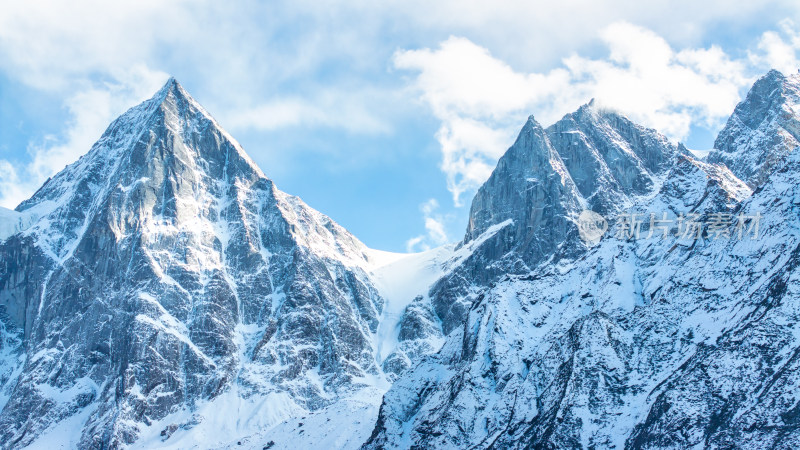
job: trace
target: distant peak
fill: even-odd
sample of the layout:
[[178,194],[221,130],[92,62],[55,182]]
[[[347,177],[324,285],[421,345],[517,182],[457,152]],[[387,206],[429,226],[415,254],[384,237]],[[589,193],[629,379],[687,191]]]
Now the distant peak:
[[[749,113],[757,118],[759,122],[766,115],[767,111],[770,107],[775,107],[788,100],[794,103],[798,102],[798,90],[800,87],[800,76],[793,74],[787,77],[782,73],[774,69],[772,69],[753,84],[744,101],[737,105],[736,112],[739,116]],[[767,99],[772,98],[778,101],[765,103],[763,99]]]
[[601,102],[596,100],[596,98],[591,98],[589,102],[579,107],[576,112],[590,112],[593,117],[598,117],[607,115],[625,117],[623,113],[622,115],[618,110],[611,106],[606,103]]
[[603,115],[612,112],[601,107],[593,97],[589,102],[582,105],[575,111],[566,115],[565,118],[570,117],[576,121],[588,124],[596,124],[601,120]]
[[580,107],[579,110],[587,113],[596,120],[621,119],[625,121],[633,123],[624,112],[612,104],[601,100],[599,101],[594,98],[592,98],[588,103]]

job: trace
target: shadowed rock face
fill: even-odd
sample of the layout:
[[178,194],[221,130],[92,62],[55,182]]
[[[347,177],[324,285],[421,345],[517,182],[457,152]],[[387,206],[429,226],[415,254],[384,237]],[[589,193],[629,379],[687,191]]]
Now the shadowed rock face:
[[26,360],[0,418],[0,441],[6,447],[19,447],[34,440],[46,427],[81,411],[89,411],[80,444],[82,448],[117,447],[135,441],[141,427],[197,402],[213,398],[236,384],[242,396],[286,391],[298,406],[315,410],[357,386],[362,378],[378,374],[371,338],[384,303],[366,273],[365,246],[334,222],[273,186],[232,138],[172,79],[154,97],[115,120],[87,155],[52,178],[32,197],[17,208],[18,213],[35,219],[32,226],[0,243],[0,307],[10,328],[22,329]]
[[520,273],[547,260],[572,255],[582,247],[576,242],[577,230],[573,222],[583,208],[583,200],[564,163],[542,127],[530,116],[513,145],[499,161],[495,170],[473,199],[467,231],[462,246],[477,240],[493,226],[502,227],[486,240],[458,267],[434,285],[430,295],[434,310],[441,321],[444,333],[448,334],[464,320],[474,292],[473,286],[485,286],[496,280],[504,273]]
[[[570,248],[570,235],[563,236],[555,251],[532,258],[522,252],[515,226],[505,225],[507,241],[486,241],[459,269],[436,285],[431,294],[464,299],[458,312],[465,318],[454,323],[440,351],[400,377],[386,394],[375,429],[364,448],[763,448],[796,448],[800,443],[797,408],[800,343],[799,259],[800,157],[783,146],[751,146],[753,142],[771,142],[771,133],[783,136],[782,130],[760,128],[758,122],[740,130],[733,169],[697,160],[680,147],[665,143],[649,130],[641,138],[616,140],[610,136],[633,136],[617,128],[645,130],[585,106],[547,130],[548,142],[557,152],[584,203],[611,213],[625,209],[641,214],[668,212],[673,215],[693,213],[706,217],[716,212],[760,217],[758,239],[736,239],[736,223],[727,225],[732,239],[681,240],[674,237],[632,240],[615,238],[621,224],[614,223],[599,244],[564,257],[563,248]],[[504,158],[521,164],[511,170],[501,163],[495,173],[511,174],[488,182],[477,198],[466,240],[508,218],[525,219],[527,213],[508,206],[525,188],[526,173],[534,173],[524,158]],[[776,95],[764,83],[785,78],[773,72],[757,83],[743,104]],[[759,115],[793,122],[783,101],[765,102]],[[754,192],[736,174],[753,174]],[[740,104],[718,143],[744,109]],[[536,208],[542,203],[518,201],[518,207]],[[553,231],[533,231],[528,243]],[[636,157],[618,161],[628,147]],[[602,147],[605,142],[626,142],[615,148]]]
[[[555,245],[562,241],[568,232],[568,215],[581,209],[579,194],[560,157],[551,144],[543,128],[531,117],[523,128],[514,144],[499,161],[495,170],[473,199],[465,242],[476,239],[490,227],[510,219],[514,222],[511,226],[515,242],[523,241],[534,236],[539,242],[528,243],[536,253],[551,253]],[[531,253],[531,259],[539,257]]]

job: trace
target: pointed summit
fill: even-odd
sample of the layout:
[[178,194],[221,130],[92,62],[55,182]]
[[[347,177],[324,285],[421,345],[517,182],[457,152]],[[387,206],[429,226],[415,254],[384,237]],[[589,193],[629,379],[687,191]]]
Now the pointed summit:
[[470,255],[431,288],[430,295],[432,308],[441,321],[444,336],[462,324],[473,300],[471,296],[476,286],[486,286],[509,273],[523,273],[545,262],[573,256],[584,247],[577,239],[578,229],[573,220],[584,207],[584,203],[559,154],[553,147],[543,127],[531,115],[523,126],[515,142],[500,159],[490,177],[479,189],[472,201],[467,229],[461,247],[470,249]]
[[174,76],[170,76],[161,89],[159,89],[153,97],[154,98],[164,99],[168,94],[169,92],[173,92],[178,89],[183,90],[182,88]]
[[510,219],[514,221],[515,240],[519,243],[539,242],[531,255],[531,261],[537,260],[559,245],[570,230],[567,218],[571,213],[580,210],[580,196],[559,154],[553,147],[544,129],[530,115],[515,142],[501,158],[489,179],[479,190],[472,202],[469,225],[464,242],[475,239],[490,227]]
[[[216,121],[179,83],[174,77],[170,77],[164,85],[149,99],[131,108],[111,123],[89,152],[50,180],[32,197],[21,204],[16,210],[23,211],[39,206],[48,207],[40,212],[40,216],[49,213],[52,207],[69,202],[69,198],[83,194],[75,187],[83,186],[85,192],[104,192],[116,185],[127,186],[140,178],[155,184],[166,173],[197,176],[200,167],[208,176],[217,179],[241,177],[254,179],[266,177],[233,137],[224,130]],[[179,185],[188,186],[184,178]]]
[[656,131],[636,124],[617,112],[600,108],[593,99],[546,129],[551,143],[561,156],[572,178],[591,209],[602,214],[611,213],[629,203],[632,196],[648,194],[657,185],[655,178],[667,171],[678,152],[678,147]]
[[163,103],[169,99],[175,101],[191,103],[195,107],[201,109],[204,114],[210,116],[210,115],[192,96],[179,82],[174,76],[170,76],[163,86],[153,95],[149,101],[159,104]]
[[723,130],[719,134],[714,145],[714,149],[708,156],[708,162],[726,164],[735,175],[744,181],[752,188],[759,186],[793,149],[800,145],[800,74],[786,76],[776,70],[772,70],[754,83],[743,102],[738,104]]
[[152,98],[144,103],[151,102],[160,106],[171,103],[176,105],[180,105],[185,108],[191,108],[192,112],[201,114],[213,122],[216,126],[220,127],[213,118],[192,96],[188,91],[186,91],[176,78],[171,76],[162,87],[154,94]]

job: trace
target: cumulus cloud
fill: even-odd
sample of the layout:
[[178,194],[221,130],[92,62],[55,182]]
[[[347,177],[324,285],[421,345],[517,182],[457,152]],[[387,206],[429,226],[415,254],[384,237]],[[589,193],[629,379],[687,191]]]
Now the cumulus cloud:
[[431,108],[434,114],[442,123],[436,135],[443,152],[442,169],[446,175],[448,187],[457,206],[461,205],[461,194],[485,181],[493,168],[493,163],[505,150],[513,135],[514,126],[509,119],[533,104],[550,102],[559,91],[568,88],[568,73],[561,68],[546,74],[522,74],[514,71],[508,64],[495,58],[485,49],[464,38],[450,37],[436,50],[429,49],[398,51],[392,59],[396,68],[410,70],[415,70],[419,73],[414,83],[422,98]]
[[0,52],[3,70],[25,84],[46,91],[63,91],[74,92],[76,79],[85,82],[92,75],[112,76],[144,62],[155,47],[167,40],[178,40],[183,34],[192,35],[190,18],[195,17],[187,2],[165,3],[151,0],[111,3],[95,0],[66,3],[50,0],[35,3],[5,2],[0,6]]
[[758,52],[751,52],[750,57],[752,62],[757,65],[771,67],[788,74],[797,72],[800,67],[800,62],[797,54],[800,49],[800,35],[793,21],[789,19],[784,19],[779,25],[779,31],[769,31],[764,33],[758,43]]
[[412,84],[441,124],[436,136],[441,146],[443,171],[456,206],[460,206],[463,194],[475,189],[486,179],[528,114],[532,113],[546,126],[593,98],[601,105],[618,110],[638,122],[657,129],[676,141],[686,138],[692,125],[718,126],[727,118],[740,98],[743,89],[751,84],[755,75],[780,61],[784,70],[796,70],[795,52],[800,38],[788,21],[782,24],[782,35],[766,32],[758,45],[766,64],[754,64],[753,58],[735,59],[718,47],[674,49],[664,38],[649,29],[619,21],[603,29],[599,36],[608,51],[604,58],[590,58],[574,54],[563,59],[560,66],[542,73],[518,71],[479,45],[465,38],[449,37],[435,49],[403,50],[396,52],[393,62],[396,68],[416,72]]
[[409,239],[406,243],[406,248],[407,252],[412,252],[425,251],[437,246],[445,244],[449,242],[447,231],[445,222],[449,219],[438,212],[439,208],[439,203],[434,199],[430,199],[419,206],[423,216],[426,233]]

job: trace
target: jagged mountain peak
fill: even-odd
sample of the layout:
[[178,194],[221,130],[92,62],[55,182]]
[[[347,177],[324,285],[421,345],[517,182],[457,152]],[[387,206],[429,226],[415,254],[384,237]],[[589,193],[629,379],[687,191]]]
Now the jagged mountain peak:
[[190,97],[182,86],[174,76],[170,76],[165,83],[159,91],[153,96],[159,98],[164,98],[170,91],[174,93],[179,90],[185,97]]
[[678,146],[656,131],[637,124],[618,112],[601,106],[594,102],[588,102],[546,129],[550,141],[559,153],[581,194],[587,200],[587,207],[602,214],[612,213],[631,204],[631,197],[651,194],[658,186],[680,150]]
[[221,199],[234,192],[224,192],[231,186],[234,191],[257,184],[273,189],[272,184],[239,145],[213,118],[174,78],[170,78],[154,96],[131,108],[111,123],[89,152],[50,179],[29,199],[21,203],[15,210],[24,214],[31,225],[24,233],[36,237],[40,247],[57,262],[69,256],[85,230],[98,215],[116,209],[113,214],[118,215],[123,211],[140,216],[147,210],[145,217],[170,217],[175,220],[215,211],[214,205],[203,204],[209,199]]
[[546,130],[531,116],[523,126],[515,142],[500,159],[493,173],[476,194],[471,205],[468,227],[459,248],[473,248],[468,256],[431,288],[430,295],[433,309],[441,321],[444,334],[448,334],[462,321],[473,299],[474,286],[465,286],[463,280],[474,277],[477,284],[490,284],[503,274],[522,272],[548,261],[571,256],[583,245],[577,240],[578,231],[574,221],[586,205],[561,158],[551,143]]
[[[541,212],[526,211],[525,204],[553,201],[552,206],[571,211],[575,209],[579,203],[576,189],[557,151],[553,147],[544,129],[531,115],[522,128],[515,142],[501,158],[489,179],[479,190],[474,199],[471,207],[470,220],[464,243],[476,238],[490,227],[509,219],[517,221],[517,226],[526,227],[530,225],[529,220],[537,221],[541,216]],[[507,189],[508,184],[530,185],[530,189],[517,190]],[[530,198],[532,189],[540,193]],[[569,205],[562,205],[562,200]]]
[[529,132],[533,132],[536,130],[543,129],[543,127],[537,120],[533,114],[528,116],[519,133],[517,139],[524,133]]
[[[152,97],[129,109],[112,122],[91,149],[76,162],[52,177],[31,198],[19,204],[16,211],[26,211],[42,205],[43,207],[31,212],[37,216],[45,215],[74,196],[77,187],[86,188],[93,184],[105,182],[129,169],[146,166],[153,158],[154,154],[139,154],[146,140],[156,138],[163,141],[159,148],[163,155],[179,157],[161,158],[174,164],[192,164],[199,156],[221,167],[232,157],[239,163],[237,169],[242,172],[249,172],[250,176],[262,178],[266,177],[233,137],[228,134],[206,110],[185,90],[175,78],[171,77]],[[217,152],[210,152],[200,155],[193,151],[199,139],[211,139]]]
[[[473,253],[432,287],[430,294],[433,309],[442,322],[442,328],[446,335],[461,323],[481,288],[491,285],[507,274],[522,274],[552,263],[564,263],[581,256],[588,247],[579,237],[576,221],[585,208],[606,215],[612,215],[632,205],[637,198],[655,195],[680,147],[656,132],[637,125],[615,113],[604,112],[591,103],[566,116],[545,130],[532,116],[527,120],[515,142],[500,159],[490,178],[478,191],[472,202],[467,231],[461,245],[478,242]],[[490,229],[495,233],[487,238]]]
[[[778,71],[773,69],[755,82],[742,102],[738,104],[734,111],[733,116],[740,120],[751,129],[755,129],[763,122],[770,119],[770,111],[787,107],[793,109],[800,101],[800,74],[792,74],[787,76]],[[725,133],[721,133],[719,140],[723,143],[725,138]]]
[[168,105],[180,105],[182,109],[190,108],[190,112],[200,114],[218,126],[215,120],[211,115],[180,83],[174,76],[170,76],[163,86],[149,99],[130,109],[133,110],[140,108],[147,110],[160,107],[168,107]]
[[[513,218],[512,208],[505,204],[513,197],[512,192],[526,192],[531,189],[557,180],[566,195],[564,201],[570,204],[565,212],[587,207],[601,213],[610,213],[630,205],[632,197],[655,193],[678,155],[689,153],[680,145],[672,142],[665,136],[652,129],[637,124],[615,110],[603,107],[593,99],[546,129],[530,114],[514,143],[500,159],[493,174],[480,189],[473,201],[468,228],[464,243],[474,239],[491,226]],[[543,203],[554,199],[540,196],[532,199],[532,208],[541,208]],[[491,199],[492,192],[503,198]]]
[[[235,138],[229,134],[203,106],[191,96],[174,77],[170,77],[161,89],[148,101],[156,104],[161,113],[156,115],[156,120],[161,121],[177,133],[202,133],[205,128],[213,128],[219,135],[218,139],[226,141],[231,146],[226,150],[234,150],[237,158],[241,158],[246,165],[246,169],[253,172],[254,176],[265,177],[260,169],[244,150]],[[221,158],[228,158],[227,154],[220,153],[214,156]]]
[[565,117],[570,116],[576,118],[580,118],[584,121],[597,123],[607,117],[612,116],[616,116],[627,119],[624,113],[613,107],[592,97],[589,101],[581,105],[573,112],[565,114]]
[[755,82],[743,101],[739,103],[715,141],[714,148],[707,157],[708,161],[727,165],[735,175],[747,183],[751,188],[755,188],[764,182],[771,172],[780,165],[786,156],[800,144],[800,74],[785,75],[776,70],[772,70]]

